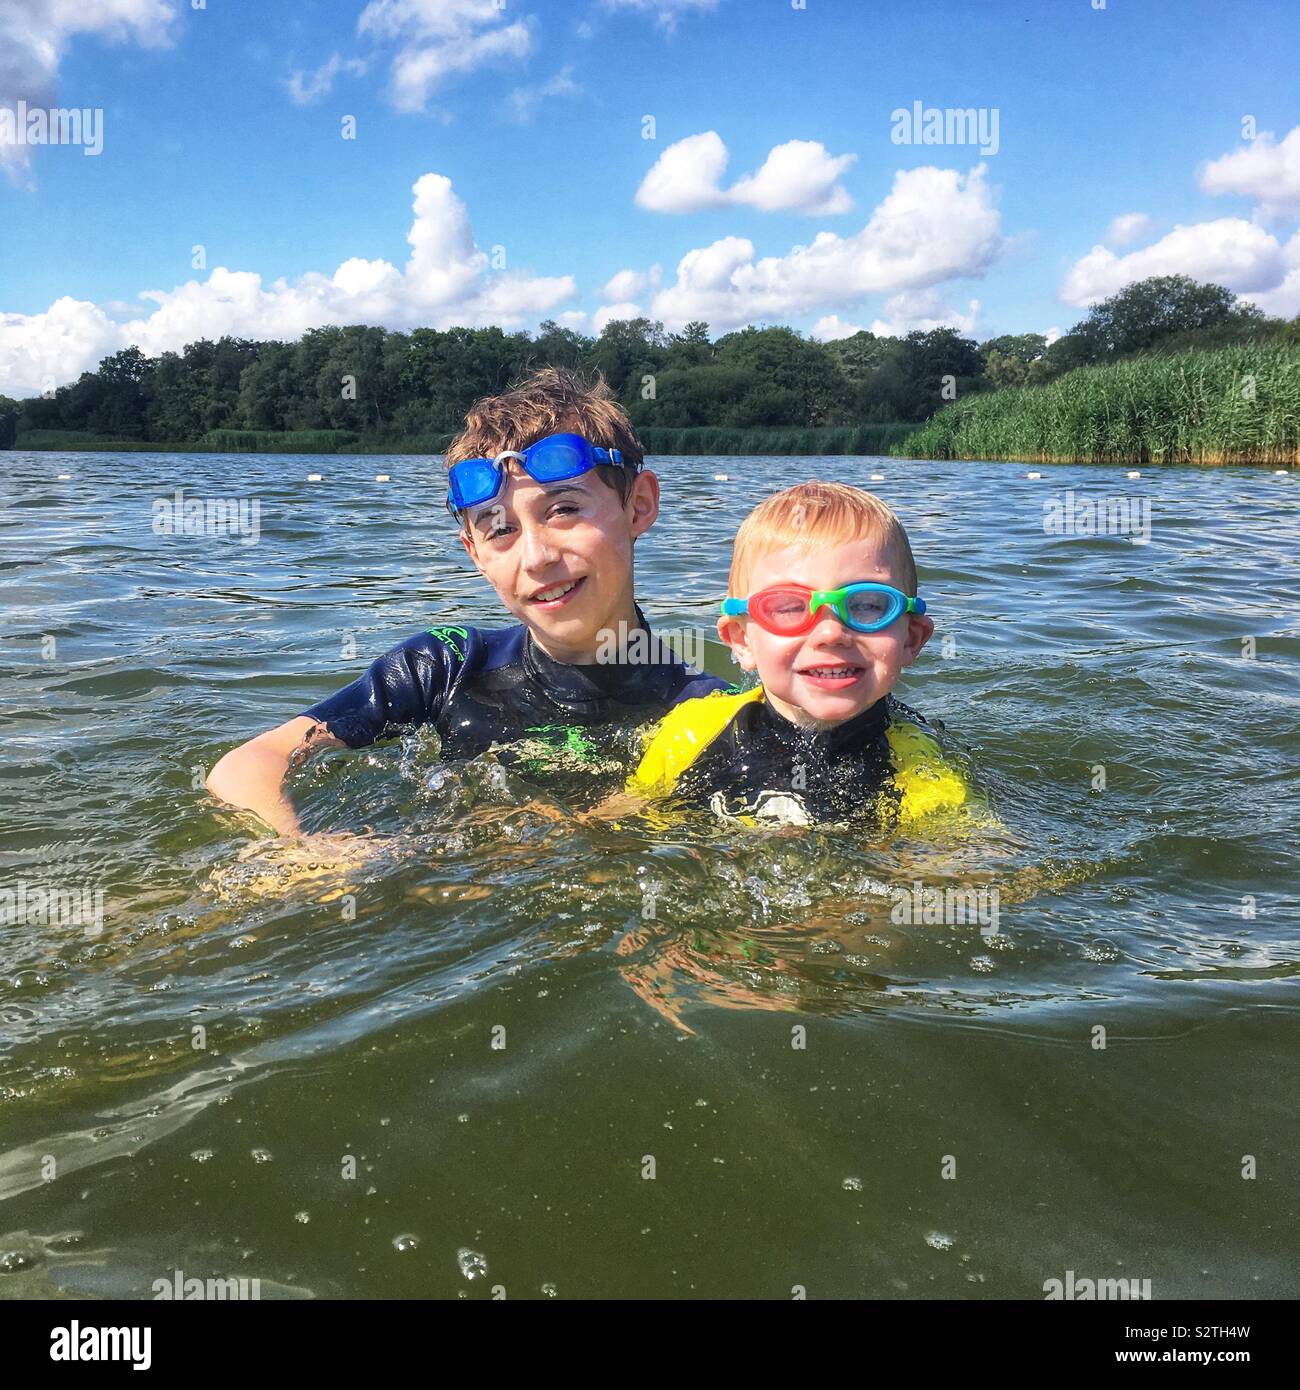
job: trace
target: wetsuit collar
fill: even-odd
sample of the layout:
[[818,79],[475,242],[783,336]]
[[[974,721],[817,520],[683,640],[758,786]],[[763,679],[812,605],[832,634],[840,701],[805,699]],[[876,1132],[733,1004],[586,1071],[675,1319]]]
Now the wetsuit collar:
[[850,754],[880,739],[889,722],[888,699],[886,695],[852,719],[826,730],[808,729],[795,724],[777,712],[766,698],[759,703],[759,718],[783,744],[820,756],[835,758]]
[[[679,663],[596,663],[580,665],[558,662],[538,646],[529,631],[526,637],[522,660],[524,671],[556,703],[572,708],[596,705],[612,699],[631,704],[643,704],[662,697],[658,694],[678,669]],[[647,634],[642,641],[643,650],[650,636],[650,627],[642,611],[634,604],[638,628]]]

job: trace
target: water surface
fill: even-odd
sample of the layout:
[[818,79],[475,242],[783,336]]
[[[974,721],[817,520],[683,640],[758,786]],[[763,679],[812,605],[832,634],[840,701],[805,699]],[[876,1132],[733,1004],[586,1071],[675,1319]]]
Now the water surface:
[[[493,756],[448,766],[425,735],[318,759],[295,778],[294,796],[311,828],[364,834],[373,852],[351,870],[314,874],[255,824],[195,788],[222,751],[337,688],[393,642],[433,624],[503,622],[452,536],[432,459],[12,454],[3,455],[0,885],[104,889],[103,931],[16,922],[0,931],[0,1294],[142,1296],[173,1273],[259,1277],[264,1296],[549,1297],[1040,1297],[1047,1278],[1151,1278],[1155,1297],[1293,1297],[1299,1292],[1294,1141],[1300,719],[1296,477],[1246,469],[1125,471],[874,459],[663,459],[664,516],[638,548],[638,598],[656,626],[711,628],[738,520],[765,493],[807,477],[839,478],[880,492],[908,525],[938,632],[899,694],[944,726],[987,790],[999,820],[975,831],[893,838],[847,829],[745,831],[708,821],[598,823],[575,814],[564,777],[530,779]],[[259,542],[154,534],[152,505],[181,487],[191,496],[257,499]],[[887,889],[916,882],[998,888],[999,929],[894,921]],[[1149,504],[1152,540],[1048,533],[1043,504],[1066,493]]]

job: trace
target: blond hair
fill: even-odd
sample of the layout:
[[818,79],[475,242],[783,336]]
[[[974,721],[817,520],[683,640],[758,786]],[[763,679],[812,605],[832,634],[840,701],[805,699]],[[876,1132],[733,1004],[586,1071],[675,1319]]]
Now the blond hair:
[[811,482],[795,485],[762,501],[742,522],[735,539],[727,593],[736,597],[747,597],[753,568],[765,554],[789,547],[835,546],[858,540],[877,539],[896,568],[900,586],[909,596],[917,593],[916,568],[906,531],[890,507],[873,494],[836,482]]
[[561,368],[545,367],[501,394],[480,398],[467,413],[465,426],[449,445],[445,460],[447,468],[467,458],[491,457],[508,450],[519,451],[552,433],[571,432],[580,434],[594,445],[621,450],[624,466],[600,464],[596,471],[626,502],[635,473],[644,463],[644,450],[625,411],[600,373],[590,383],[577,373]]

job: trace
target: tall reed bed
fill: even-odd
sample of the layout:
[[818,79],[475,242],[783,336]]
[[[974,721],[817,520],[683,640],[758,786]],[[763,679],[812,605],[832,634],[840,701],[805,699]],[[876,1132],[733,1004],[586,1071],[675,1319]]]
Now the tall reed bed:
[[1245,345],[1159,357],[1147,357],[1076,370],[1047,385],[973,395],[944,407],[891,452],[906,457],[1174,463],[1300,463],[1300,349],[1275,345]]
[[743,428],[721,426],[677,428],[648,426],[637,431],[648,455],[771,455],[794,456],[837,455],[877,455],[889,453],[890,447],[905,440],[916,426],[904,423],[870,423],[850,426]]

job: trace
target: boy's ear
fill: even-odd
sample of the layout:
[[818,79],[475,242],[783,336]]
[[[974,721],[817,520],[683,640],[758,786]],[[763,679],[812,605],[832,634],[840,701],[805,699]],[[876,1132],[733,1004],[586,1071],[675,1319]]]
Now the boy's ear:
[[753,670],[756,666],[756,660],[748,643],[745,625],[738,617],[723,615],[717,621],[717,629],[720,639],[731,648],[733,656],[744,670]]
[[478,567],[479,563],[476,549],[472,534],[467,525],[463,525],[458,533],[458,538],[473,563]]
[[906,667],[912,664],[934,632],[934,621],[927,616],[913,614],[908,616],[908,629],[902,655],[902,665]]
[[659,482],[656,473],[644,469],[634,478],[626,506],[630,511],[632,539],[636,539],[653,525],[659,514],[660,492]]

